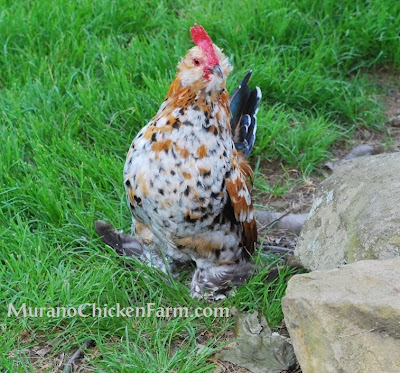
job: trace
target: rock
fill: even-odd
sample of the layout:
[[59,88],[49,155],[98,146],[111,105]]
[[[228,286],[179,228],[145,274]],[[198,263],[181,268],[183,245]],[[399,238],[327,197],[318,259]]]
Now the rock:
[[331,373],[396,373],[400,372],[400,258],[385,260],[372,260],[362,261],[336,269],[327,271],[315,271],[311,273],[293,276],[289,281],[287,291],[282,303],[285,320],[297,358],[303,373],[317,372]]
[[395,117],[390,118],[389,122],[391,126],[396,127],[400,127],[400,115],[396,115],[398,116],[393,116]]
[[235,318],[235,338],[237,338],[237,343],[234,347],[216,354],[216,358],[244,367],[254,373],[277,373],[285,371],[296,364],[296,360],[292,345],[287,338],[276,333],[272,333],[263,315],[259,320],[257,310],[253,313],[244,313],[238,312],[234,306],[231,311]]
[[400,256],[400,152],[364,157],[345,162],[335,170],[331,176],[321,183],[319,195],[315,200],[308,219],[303,228],[296,250],[296,259],[306,268],[311,270],[320,269],[331,269],[344,264],[366,259],[386,259]]
[[339,160],[335,162],[326,162],[325,164],[329,169],[333,170],[342,164],[347,160],[353,159],[359,157],[374,154],[376,151],[375,147],[371,145],[358,145],[352,149],[352,151],[345,155],[344,158]]

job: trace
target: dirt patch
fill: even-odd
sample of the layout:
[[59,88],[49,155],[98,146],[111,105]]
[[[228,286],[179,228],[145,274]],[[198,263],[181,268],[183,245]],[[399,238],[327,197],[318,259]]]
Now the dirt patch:
[[400,71],[394,74],[386,71],[381,71],[373,76],[372,78],[381,89],[382,93],[378,97],[385,107],[385,111],[387,118],[387,122],[384,130],[388,137],[388,146],[387,151],[391,152],[400,151]]
[[266,206],[270,209],[275,211],[296,213],[305,213],[309,211],[313,200],[316,187],[323,179],[321,176],[313,175],[305,179],[299,170],[295,169],[288,169],[277,161],[270,162],[265,160],[261,160],[258,166],[260,177],[263,183],[271,187],[271,192],[256,189],[253,194],[254,203],[259,205]]
[[[49,340],[49,336],[42,335],[26,330],[21,333],[19,337],[22,347],[21,349],[15,350],[8,355],[12,358],[17,358],[16,360],[29,361],[32,366],[34,372],[58,373],[62,372],[65,365],[75,351],[63,352],[55,352],[59,341],[57,339]],[[97,358],[101,355],[99,351],[95,346],[86,352],[85,356],[77,360],[73,365],[73,372],[93,372],[97,370],[90,364],[90,360]]]
[[[214,373],[252,373],[251,371],[243,367],[233,364],[229,362],[221,361],[217,361],[217,367],[214,371]],[[298,366],[294,368],[294,369],[282,371],[281,373],[301,373],[301,370],[299,366]]]

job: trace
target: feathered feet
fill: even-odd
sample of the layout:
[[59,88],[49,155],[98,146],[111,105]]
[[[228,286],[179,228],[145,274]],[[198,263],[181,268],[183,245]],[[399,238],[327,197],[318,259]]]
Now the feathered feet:
[[114,249],[121,256],[136,258],[150,267],[154,267],[159,269],[168,275],[168,268],[171,272],[173,269],[172,263],[168,262],[167,258],[164,258],[160,251],[141,242],[134,237],[128,234],[125,234],[116,230],[113,226],[101,220],[97,220],[94,225],[97,233],[105,243]]
[[241,263],[225,265],[215,265],[213,262],[203,268],[198,266],[194,273],[191,284],[190,295],[195,298],[209,300],[220,300],[225,298],[235,288],[243,285],[250,276],[254,268],[253,264],[246,262],[241,262]]
[[[194,273],[191,283],[190,295],[195,298],[209,300],[220,300],[224,298],[235,288],[244,284],[251,274],[254,268],[253,264],[246,262],[219,265],[211,261],[201,259],[196,261],[197,268]],[[127,257],[135,258],[149,266],[157,268],[167,274],[169,269],[173,276],[178,274],[173,270],[179,267],[173,262],[164,257],[161,252],[150,245],[141,242],[133,236],[118,231],[111,225],[103,221],[99,220],[95,222],[95,229],[97,233],[105,243],[114,249],[119,255]]]

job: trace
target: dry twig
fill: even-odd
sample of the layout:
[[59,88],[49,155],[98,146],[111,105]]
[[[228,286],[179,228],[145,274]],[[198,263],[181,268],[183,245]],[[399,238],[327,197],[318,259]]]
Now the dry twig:
[[75,361],[80,358],[84,355],[84,350],[91,347],[95,345],[95,344],[94,340],[86,340],[82,345],[82,347],[77,350],[71,357],[65,365],[64,370],[63,368],[63,373],[70,373],[72,370],[72,366]]

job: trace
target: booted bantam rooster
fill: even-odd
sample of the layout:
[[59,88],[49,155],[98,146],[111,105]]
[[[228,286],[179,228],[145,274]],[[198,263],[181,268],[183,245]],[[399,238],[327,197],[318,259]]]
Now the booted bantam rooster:
[[133,229],[134,237],[119,233],[108,224],[100,221],[96,222],[96,230],[106,243],[115,248],[118,253],[136,257],[167,272],[174,271],[174,263],[194,261],[196,266],[191,285],[191,296],[199,298],[223,297],[223,292],[233,286],[241,285],[251,272],[252,266],[248,261],[252,254],[257,240],[257,232],[254,211],[250,193],[253,173],[246,160],[254,144],[256,128],[256,115],[262,92],[257,88],[250,90],[247,84],[251,75],[250,71],[230,98],[226,89],[226,78],[232,69],[227,58],[212,41],[202,26],[195,25],[191,30],[192,41],[196,44],[178,64],[178,72],[158,112],[134,139],[128,153],[124,170],[124,181],[128,202],[133,218]]

